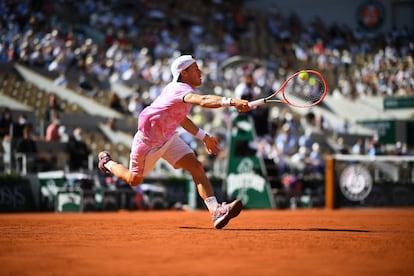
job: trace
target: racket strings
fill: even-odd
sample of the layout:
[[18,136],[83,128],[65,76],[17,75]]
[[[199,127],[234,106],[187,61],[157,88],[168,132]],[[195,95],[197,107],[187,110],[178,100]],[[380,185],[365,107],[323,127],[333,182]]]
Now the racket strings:
[[309,73],[308,79],[302,79],[296,76],[289,80],[285,87],[283,91],[283,99],[292,105],[299,106],[311,106],[316,103],[320,102],[325,95],[326,89],[325,84],[319,76],[315,74]]

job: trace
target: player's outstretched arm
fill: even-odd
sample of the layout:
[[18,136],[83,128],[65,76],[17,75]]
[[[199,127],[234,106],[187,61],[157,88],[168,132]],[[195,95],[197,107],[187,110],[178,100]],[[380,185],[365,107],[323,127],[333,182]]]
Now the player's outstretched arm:
[[229,98],[216,95],[201,95],[193,93],[188,93],[184,98],[184,102],[192,104],[201,106],[207,108],[213,108],[228,107],[233,106],[240,112],[245,112],[250,110],[247,100],[238,99],[234,98]]

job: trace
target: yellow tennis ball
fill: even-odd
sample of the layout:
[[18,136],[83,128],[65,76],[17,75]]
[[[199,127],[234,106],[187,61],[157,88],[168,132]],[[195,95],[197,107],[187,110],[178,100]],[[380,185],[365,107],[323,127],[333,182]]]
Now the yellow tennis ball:
[[303,80],[304,81],[308,80],[309,76],[310,75],[306,72],[301,72],[299,75],[299,79]]
[[314,86],[316,83],[316,79],[314,78],[310,78],[308,82],[309,82],[309,85]]

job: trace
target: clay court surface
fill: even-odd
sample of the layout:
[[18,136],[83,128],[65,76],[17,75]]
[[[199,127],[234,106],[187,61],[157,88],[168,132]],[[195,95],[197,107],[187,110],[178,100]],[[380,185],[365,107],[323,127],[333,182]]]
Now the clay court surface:
[[414,275],[414,209],[342,209],[338,210],[316,209],[300,210],[245,210],[223,230],[213,229],[206,211],[176,211],[80,213],[0,214],[0,275],[232,275]]

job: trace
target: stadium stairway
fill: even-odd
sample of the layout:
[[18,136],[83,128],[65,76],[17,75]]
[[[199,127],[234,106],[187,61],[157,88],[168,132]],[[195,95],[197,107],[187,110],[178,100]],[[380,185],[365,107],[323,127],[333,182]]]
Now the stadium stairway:
[[[330,127],[335,132],[341,132],[345,122],[347,122],[348,126],[348,132],[350,133],[362,135],[373,135],[375,132],[363,126],[357,124],[356,120],[353,118],[351,113],[358,113],[358,109],[354,110],[354,108],[351,103],[343,104],[343,102],[346,103],[346,101],[337,101],[329,95],[327,95],[323,103],[319,105],[315,106],[311,108],[304,108],[290,107],[294,112],[303,116],[304,117],[310,112],[314,113],[317,118],[323,117],[328,123]],[[303,126],[305,129],[310,126]]]
[[108,118],[121,118],[124,116],[107,106],[102,105],[93,100],[86,96],[81,95],[76,92],[66,88],[54,84],[53,80],[47,78],[33,71],[22,65],[16,64],[15,68],[25,80],[34,84],[44,91],[54,93],[59,97],[71,103],[74,103],[80,106],[87,113],[91,115],[102,116]]
[[[67,88],[61,87],[54,84],[52,79],[36,72],[21,65],[14,65],[15,69],[23,80],[21,81],[9,81],[4,84],[13,86],[9,88],[4,86],[0,86],[0,106],[7,106],[14,110],[18,110],[18,113],[33,113],[40,108],[37,104],[30,104],[27,99],[32,97],[47,101],[49,93],[54,93],[62,100],[61,103],[67,105],[76,106],[81,113],[71,112],[71,110],[62,114],[61,121],[69,133],[76,127],[81,127],[85,132],[85,139],[88,143],[95,154],[100,151],[105,149],[113,152],[113,156],[126,164],[129,156],[129,150],[131,146],[132,136],[136,129],[137,119],[130,116],[126,116],[113,110],[107,106]],[[128,96],[132,91],[121,86],[118,86],[115,92],[123,98]],[[116,131],[105,131],[108,129],[105,124],[110,120],[116,120],[115,127]],[[20,85],[26,93],[22,96],[16,97],[13,93],[20,91]],[[10,93],[4,93],[7,89]],[[9,74],[11,77],[15,74]],[[35,92],[31,93],[34,88]]]
[[18,110],[31,111],[32,109],[33,108],[26,106],[28,105],[23,104],[15,99],[0,93],[0,106],[4,107],[8,107],[13,110]]
[[127,147],[131,147],[133,138],[132,136],[122,131],[112,129],[105,124],[99,123],[99,128],[112,143],[117,144],[122,144]]
[[413,118],[414,114],[414,110],[411,108],[405,108],[388,110],[384,110],[383,104],[385,97],[377,96],[366,96],[360,98],[360,102],[366,106],[369,106],[377,110],[381,113],[382,116],[387,119],[396,119],[403,120]]

